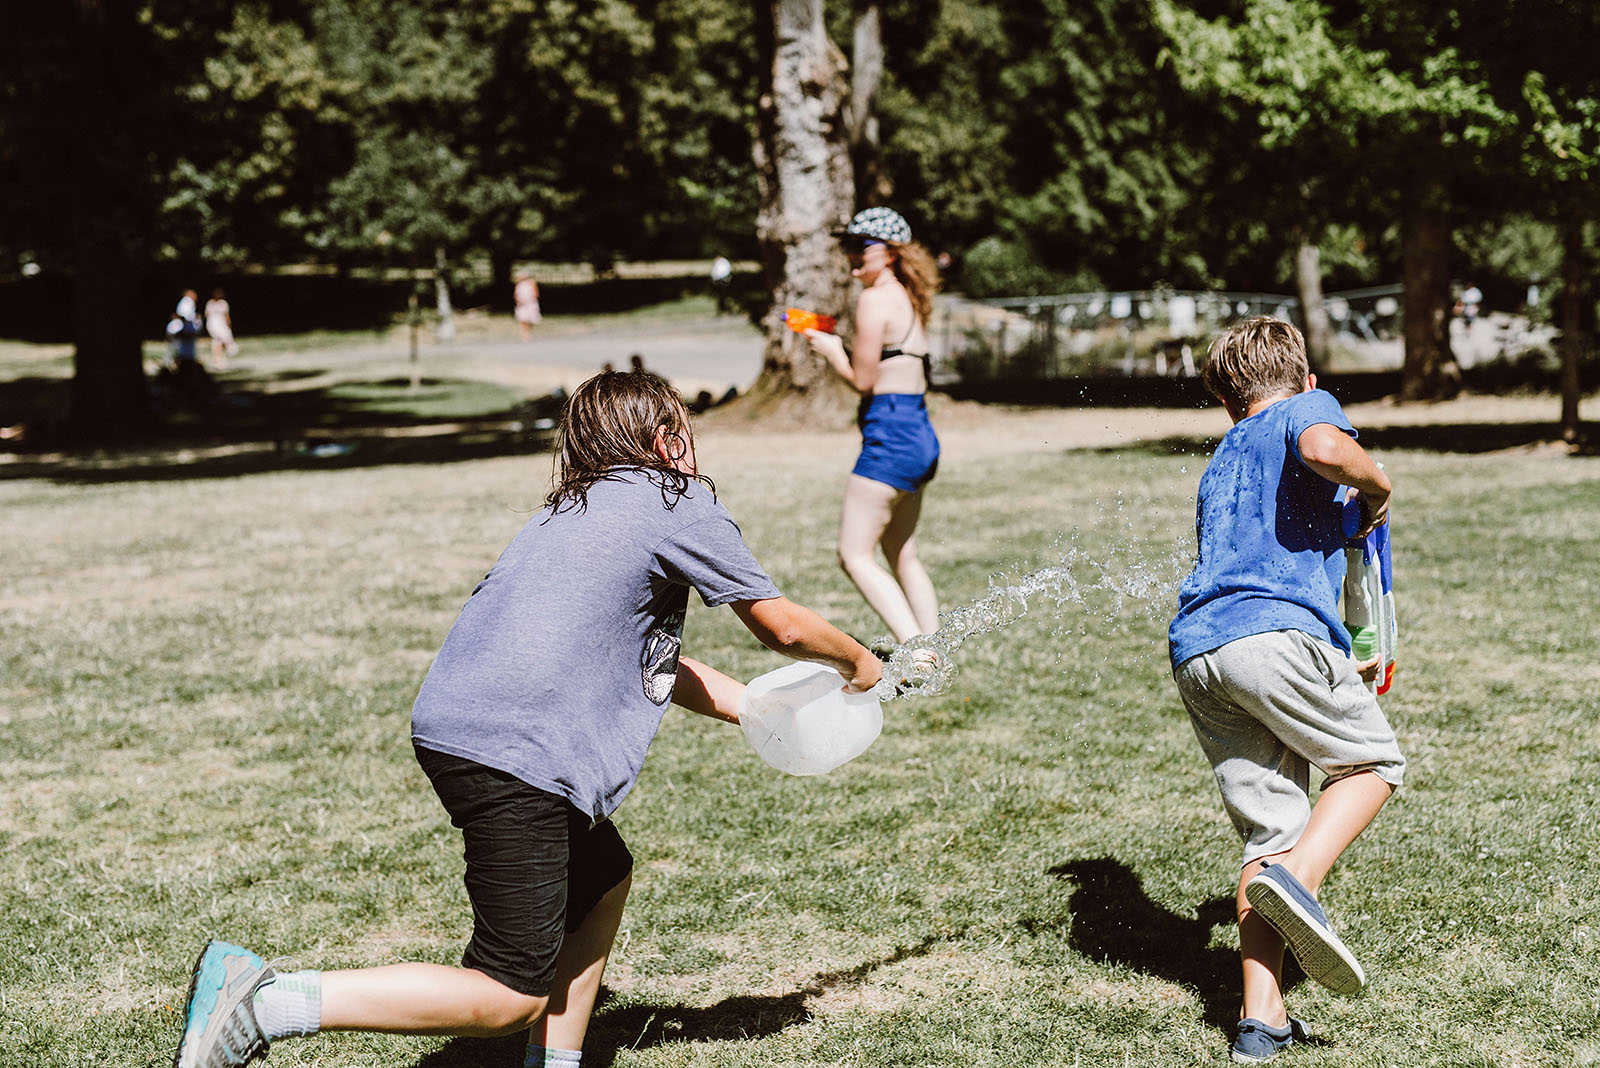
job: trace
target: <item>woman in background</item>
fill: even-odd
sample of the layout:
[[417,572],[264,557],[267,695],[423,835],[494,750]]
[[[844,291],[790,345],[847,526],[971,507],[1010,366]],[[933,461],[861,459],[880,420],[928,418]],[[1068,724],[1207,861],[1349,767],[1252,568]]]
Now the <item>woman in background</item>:
[[216,288],[204,307],[205,327],[211,342],[214,368],[220,369],[226,366],[227,359],[238,351],[233,332],[230,306],[221,288]]
[[[936,472],[940,448],[926,411],[929,364],[927,326],[939,280],[931,253],[913,240],[906,220],[890,208],[878,207],[859,212],[839,236],[854,276],[863,286],[856,308],[853,349],[847,351],[840,337],[814,328],[805,332],[810,344],[862,398],[859,417],[864,445],[847,483],[842,509],[838,548],[841,566],[900,643],[938,629],[937,592],[917,553],[914,535],[921,509],[923,488]],[[932,650],[917,650],[930,662],[923,667],[938,666]],[[889,570],[876,563],[876,547],[883,549]]]

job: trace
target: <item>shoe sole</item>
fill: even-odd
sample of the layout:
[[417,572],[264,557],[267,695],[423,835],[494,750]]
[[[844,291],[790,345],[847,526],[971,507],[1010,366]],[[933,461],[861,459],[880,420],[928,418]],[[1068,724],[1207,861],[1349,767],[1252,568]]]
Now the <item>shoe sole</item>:
[[1250,906],[1284,937],[1300,966],[1310,978],[1334,992],[1348,996],[1359,995],[1365,984],[1364,972],[1353,954],[1331,930],[1321,924],[1271,880],[1257,877],[1246,885],[1245,894]]
[[[208,941],[197,957],[192,970],[191,982],[184,1003],[181,1017],[182,1027],[177,1048],[173,1056],[173,1068],[183,1068],[183,1060],[190,1034],[189,1023],[195,997],[204,973],[204,964],[217,940]],[[218,991],[218,1005],[213,1008],[213,1013],[225,1010],[221,1002],[226,994],[226,973],[224,969],[224,988]],[[260,1054],[247,1058],[244,1063],[266,1056],[264,1050]],[[231,1013],[233,1007],[229,1006],[226,1011]]]
[[202,977],[205,960],[212,947],[212,943],[208,941],[197,957],[191,969],[191,979],[180,1016],[182,1027],[177,1048],[172,1059],[173,1068],[182,1068],[182,1060],[189,1035],[189,1023],[197,990]]

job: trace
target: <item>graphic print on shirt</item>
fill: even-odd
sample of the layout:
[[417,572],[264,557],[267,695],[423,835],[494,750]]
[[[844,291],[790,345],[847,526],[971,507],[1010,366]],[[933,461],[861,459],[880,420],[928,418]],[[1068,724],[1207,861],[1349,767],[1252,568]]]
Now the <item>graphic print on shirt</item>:
[[659,626],[652,628],[646,638],[641,659],[642,678],[644,693],[653,704],[662,705],[670,699],[676,678],[685,613],[681,610],[664,618]]

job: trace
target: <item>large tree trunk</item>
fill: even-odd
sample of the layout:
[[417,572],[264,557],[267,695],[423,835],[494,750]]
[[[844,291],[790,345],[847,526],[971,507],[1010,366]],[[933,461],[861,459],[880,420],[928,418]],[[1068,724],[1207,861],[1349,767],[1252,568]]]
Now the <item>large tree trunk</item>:
[[884,67],[881,12],[877,0],[856,0],[856,16],[853,33],[851,64],[851,94],[849,108],[849,134],[857,205],[865,207],[887,203],[892,195],[892,185],[882,166],[879,130],[876,103]]
[[489,306],[493,312],[506,313],[514,311],[514,274],[516,257],[512,249],[502,240],[497,240],[491,245],[489,253],[491,278]]
[[1576,443],[1581,431],[1579,409],[1581,394],[1579,367],[1584,347],[1584,332],[1582,318],[1583,294],[1585,286],[1583,229],[1584,225],[1581,217],[1570,205],[1563,214],[1561,226],[1563,248],[1562,275],[1563,282],[1558,317],[1560,332],[1561,378],[1561,428],[1563,440]]
[[152,334],[165,325],[161,309],[138,309],[140,227],[154,224],[145,211],[147,193],[140,178],[150,167],[140,144],[139,91],[145,80],[136,68],[143,61],[136,43],[141,38],[134,7],[128,0],[74,0],[75,54],[80,61],[66,105],[67,172],[61,178],[69,184],[75,299],[73,376],[67,429],[74,437],[90,439],[116,438],[146,429],[151,422],[141,347],[141,321],[148,323]]
[[850,278],[846,262],[831,232],[847,223],[852,209],[852,183],[845,115],[847,90],[845,58],[825,34],[822,0],[758,0],[755,5],[762,80],[755,153],[761,191],[758,233],[772,308],[765,320],[767,337],[763,370],[752,389],[754,406],[765,415],[775,411],[816,424],[844,425],[851,407],[851,391],[809,347],[804,337],[789,330],[781,319],[783,309],[793,306],[838,316],[842,332],[850,326]]
[[1331,351],[1331,328],[1323,295],[1319,247],[1307,238],[1302,240],[1295,251],[1295,280],[1310,365],[1314,372],[1322,372],[1326,369]]
[[1450,347],[1449,332],[1451,305],[1449,266],[1450,234],[1447,211],[1447,192],[1442,183],[1426,178],[1417,180],[1404,198],[1402,226],[1404,354],[1400,399],[1405,400],[1442,399],[1459,393],[1462,377]]

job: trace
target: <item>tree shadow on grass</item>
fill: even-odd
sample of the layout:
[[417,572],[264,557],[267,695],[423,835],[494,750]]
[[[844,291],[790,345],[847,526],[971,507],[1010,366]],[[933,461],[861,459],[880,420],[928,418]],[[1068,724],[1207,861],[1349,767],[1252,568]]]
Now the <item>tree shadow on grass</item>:
[[[787,993],[733,996],[703,1008],[653,1003],[612,1004],[616,1000],[603,988],[582,1053],[585,1068],[605,1068],[613,1063],[619,1050],[649,1048],[672,1042],[734,1041],[771,1036],[812,1019],[807,1001],[831,991],[859,986],[876,970],[905,960],[923,956],[947,939],[930,936],[920,942],[847,969],[819,973]],[[521,1068],[526,1039],[522,1034],[500,1039],[454,1039],[416,1063],[415,1068]]]
[[[1092,960],[1125,965],[1192,990],[1202,1002],[1204,1022],[1229,1033],[1237,1019],[1243,992],[1238,951],[1210,945],[1214,927],[1234,922],[1235,901],[1231,895],[1200,903],[1192,919],[1165,908],[1148,897],[1134,872],[1125,864],[1110,857],[1070,861],[1049,869],[1049,873],[1074,885],[1068,904],[1072,917],[1069,945]],[[1286,993],[1305,976],[1287,955],[1282,986]]]
[[[431,416],[414,410],[442,398],[447,409],[453,391],[476,389],[475,384],[424,378],[413,392],[408,380],[389,377],[365,382],[342,381],[331,386],[276,392],[227,387],[201,400],[175,405],[142,437],[86,447],[33,428],[0,467],[0,478],[42,478],[66,484],[218,478],[289,469],[345,468],[408,463],[444,463],[549,450],[564,396],[538,397],[470,417]],[[0,401],[11,391],[32,389],[33,382],[0,383]],[[298,371],[281,372],[292,379]]]

